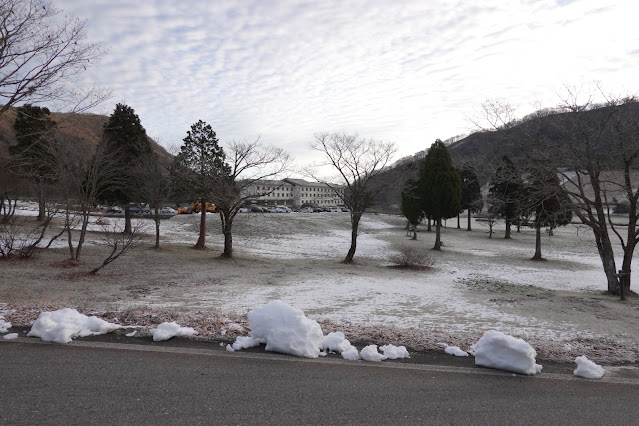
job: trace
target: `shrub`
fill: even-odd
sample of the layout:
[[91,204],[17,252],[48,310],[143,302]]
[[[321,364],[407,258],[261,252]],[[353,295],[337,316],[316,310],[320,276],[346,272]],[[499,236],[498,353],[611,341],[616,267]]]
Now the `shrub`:
[[406,269],[415,269],[422,270],[431,268],[434,262],[427,252],[419,250],[413,247],[406,246],[402,246],[398,251],[389,256],[389,261],[394,264],[392,267]]

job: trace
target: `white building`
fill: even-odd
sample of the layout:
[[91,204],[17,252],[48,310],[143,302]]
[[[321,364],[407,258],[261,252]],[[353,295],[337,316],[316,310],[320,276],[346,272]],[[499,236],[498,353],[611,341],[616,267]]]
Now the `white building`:
[[281,205],[297,207],[307,204],[313,204],[319,206],[334,206],[343,204],[342,198],[344,187],[315,182],[309,182],[302,179],[284,179],[282,180],[271,180],[257,181],[247,189],[249,197],[247,201],[255,204],[268,205]]

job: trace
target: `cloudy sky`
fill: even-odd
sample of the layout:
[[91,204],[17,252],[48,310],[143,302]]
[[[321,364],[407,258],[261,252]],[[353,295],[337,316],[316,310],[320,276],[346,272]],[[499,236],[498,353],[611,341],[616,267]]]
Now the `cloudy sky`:
[[396,142],[399,148],[398,158],[424,149],[437,138],[445,139],[474,129],[468,118],[476,114],[484,100],[500,98],[517,107],[520,116],[539,107],[558,105],[564,85],[583,87],[587,92],[595,80],[612,93],[638,92],[639,51],[638,2],[631,0],[478,1],[330,0],[313,1],[227,0],[58,0],[54,2],[68,13],[88,20],[88,40],[99,42],[110,51],[100,64],[88,70],[86,80],[113,91],[111,100],[93,112],[110,114],[116,102],[125,102],[136,110],[149,134],[165,145],[180,144],[191,124],[201,119],[211,124],[221,141],[261,138],[264,142],[283,147],[300,161],[312,160],[308,144],[316,131],[354,131],[364,137]]

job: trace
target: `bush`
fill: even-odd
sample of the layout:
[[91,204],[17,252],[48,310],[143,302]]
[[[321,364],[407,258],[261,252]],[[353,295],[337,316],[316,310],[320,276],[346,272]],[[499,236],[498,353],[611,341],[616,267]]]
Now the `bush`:
[[406,269],[415,269],[419,270],[430,269],[434,262],[427,252],[417,250],[414,247],[404,246],[399,249],[399,251],[389,256],[389,261],[395,264],[391,267]]

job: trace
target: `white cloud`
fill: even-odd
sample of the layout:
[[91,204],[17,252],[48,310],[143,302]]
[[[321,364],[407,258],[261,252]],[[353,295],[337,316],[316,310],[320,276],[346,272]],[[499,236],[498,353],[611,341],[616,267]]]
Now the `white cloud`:
[[[635,91],[634,72],[639,64],[636,48],[639,38],[632,20],[639,6],[610,1],[553,2],[548,1],[510,3],[498,1],[470,2],[376,1],[272,2],[268,1],[182,2],[161,1],[77,2],[65,0],[58,4],[71,14],[89,19],[89,38],[111,48],[103,62],[90,70],[89,78],[113,91],[113,101],[127,101],[136,111],[150,134],[159,136],[167,143],[179,143],[192,123],[201,118],[211,124],[222,141],[255,137],[286,148],[301,160],[312,154],[306,144],[314,132],[329,130],[356,131],[365,136],[398,142],[401,156],[411,154],[430,145],[438,137],[443,139],[470,130],[467,118],[485,98],[503,98],[522,107],[522,113],[530,112],[533,104],[554,105],[562,85],[598,81],[611,90]],[[113,105],[105,105],[99,111],[109,113]]]

